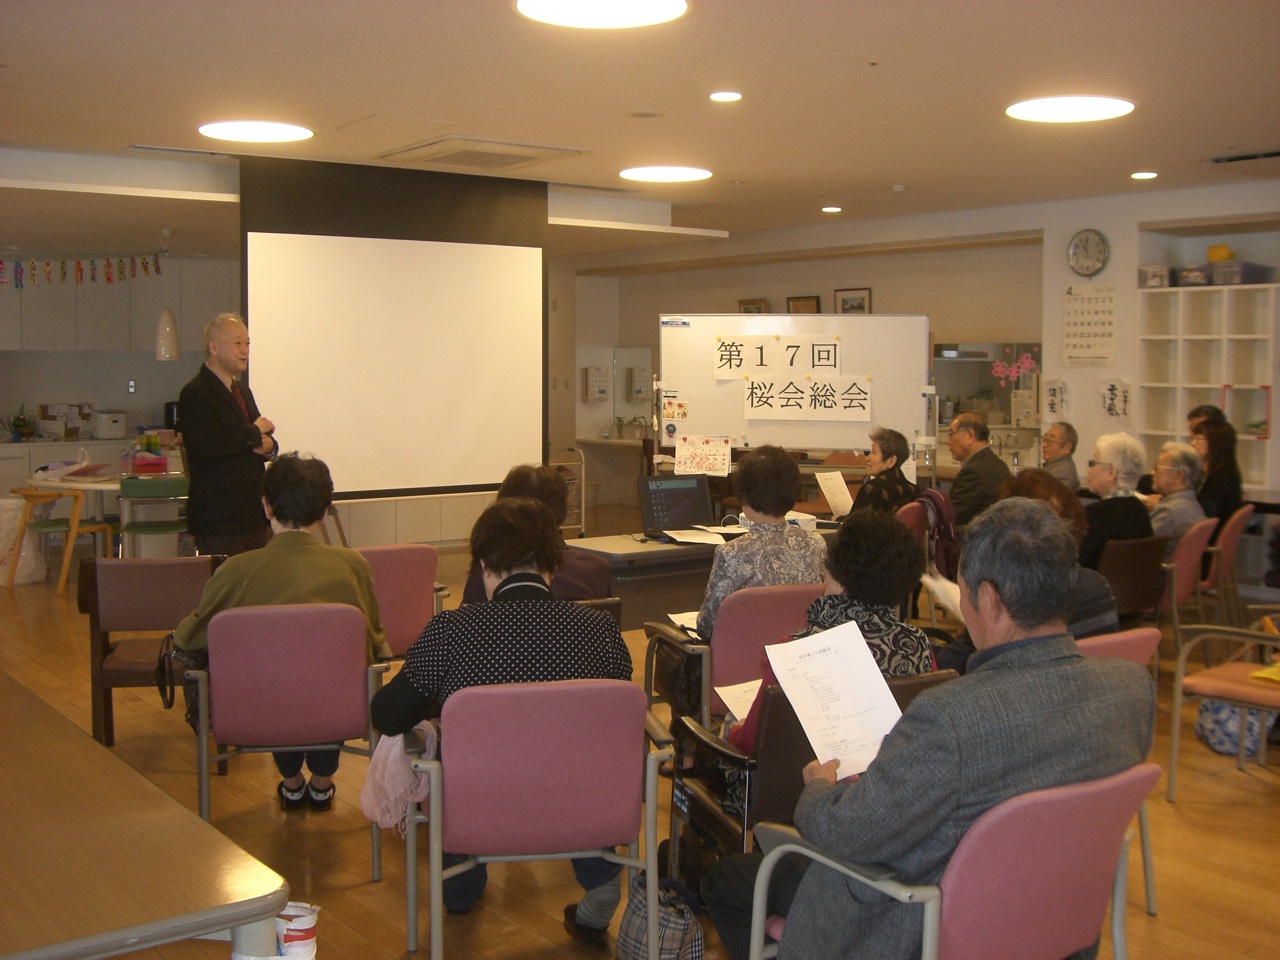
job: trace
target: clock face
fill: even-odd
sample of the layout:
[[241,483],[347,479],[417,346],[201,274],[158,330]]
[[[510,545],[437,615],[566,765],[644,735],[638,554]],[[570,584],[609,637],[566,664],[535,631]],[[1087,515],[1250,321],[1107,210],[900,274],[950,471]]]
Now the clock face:
[[1083,229],[1076,233],[1071,240],[1068,247],[1068,264],[1079,275],[1089,277],[1098,273],[1106,266],[1109,255],[1109,246],[1106,239],[1099,231],[1092,229]]

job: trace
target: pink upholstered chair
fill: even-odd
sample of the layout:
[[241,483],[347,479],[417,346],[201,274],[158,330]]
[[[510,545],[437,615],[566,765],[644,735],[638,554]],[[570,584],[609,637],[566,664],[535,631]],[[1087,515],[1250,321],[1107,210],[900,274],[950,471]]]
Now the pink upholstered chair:
[[1207,548],[1210,558],[1208,571],[1197,587],[1197,597],[1200,607],[1201,620],[1207,622],[1205,615],[1206,603],[1221,608],[1222,623],[1238,627],[1243,626],[1236,575],[1235,561],[1241,537],[1255,510],[1254,504],[1247,503],[1230,515],[1224,523],[1215,545]]
[[[1171,618],[1177,651],[1181,651],[1183,643],[1180,608],[1194,599],[1200,581],[1202,559],[1213,531],[1218,525],[1218,518],[1207,518],[1194,524],[1175,545],[1171,562],[1162,565],[1166,573],[1165,591],[1160,610]],[[1208,652],[1206,647],[1204,653],[1208,665]]]
[[[1280,656],[1280,636],[1255,630],[1205,625],[1185,627],[1174,679],[1171,727],[1171,748],[1167,790],[1168,802],[1175,801],[1177,763],[1182,722],[1182,704],[1185,695],[1236,706],[1242,711],[1237,758],[1238,770],[1245,770],[1247,724],[1244,719],[1246,710],[1280,711],[1280,685],[1270,680],[1253,678],[1251,674],[1261,669],[1261,664],[1247,661],[1246,656],[1258,648]],[[1226,662],[1188,675],[1186,670],[1188,658],[1196,646],[1211,638],[1234,642],[1238,648]],[[1264,728],[1258,739],[1257,764],[1266,766],[1267,732]]]
[[[200,817],[210,820],[210,761],[220,762],[244,753],[291,749],[339,749],[369,757],[378,737],[369,719],[369,704],[379,674],[387,670],[387,664],[368,665],[365,615],[358,608],[343,604],[318,603],[243,607],[221,611],[208,623],[208,671],[188,671],[187,676],[197,680],[199,691],[199,724],[197,736],[197,759]],[[380,831],[376,822],[371,825],[374,881],[381,880]],[[231,745],[210,756],[209,742]],[[350,747],[346,741],[367,740],[368,746]]]
[[[117,687],[154,687],[156,667],[163,634],[173,630],[198,607],[205,585],[223,557],[200,557],[149,559],[101,559],[81,561],[78,590],[81,610],[89,614],[89,636],[92,732],[95,739],[106,746],[114,745],[114,722],[112,690]],[[151,632],[154,636],[121,638],[112,634]]]
[[[1085,656],[1112,657],[1127,660],[1145,668],[1150,666],[1161,642],[1161,632],[1153,627],[1147,627],[1077,639],[1077,646]],[[1139,827],[1145,886],[1145,892],[1148,915],[1157,915],[1157,908],[1147,804],[1145,799],[1138,812]]]
[[760,677],[760,660],[764,646],[805,628],[807,607],[825,591],[822,583],[743,588],[730,594],[721,605],[717,614],[713,636],[706,642],[697,642],[681,629],[668,623],[650,622],[645,624],[648,643],[645,659],[645,688],[651,704],[669,698],[661,670],[654,670],[660,644],[670,644],[702,659],[699,721],[703,727],[710,728],[712,715],[723,715],[727,708],[712,688],[746,682]]
[[387,643],[394,658],[401,658],[418,638],[436,611],[435,580],[438,563],[438,551],[431,544],[417,543],[362,547],[357,549],[369,563],[373,571],[375,596],[378,602],[380,618],[387,635]]
[[[442,880],[484,862],[524,859],[559,859],[588,854],[646,870],[648,917],[657,917],[657,787],[659,762],[672,756],[670,750],[645,752],[646,706],[644,692],[632,682],[616,680],[570,680],[557,682],[490,685],[465,688],[446,698],[439,723],[444,760],[414,759],[413,768],[427,773],[430,785],[427,814],[413,809],[406,830],[407,944],[410,952],[418,948],[418,826],[427,823],[428,839],[431,957],[440,960],[443,950]],[[444,870],[442,852],[470,854],[469,860]],[[650,960],[658,960],[657,923],[649,925]],[[637,844],[643,828],[645,856],[637,856]],[[614,852],[619,845],[630,848],[627,855]]]
[[995,806],[978,818],[958,844],[937,886],[911,886],[894,879],[887,869],[834,860],[807,843],[791,829],[770,824],[757,827],[757,841],[768,851],[756,880],[751,943],[751,960],[776,955],[776,947],[764,948],[766,923],[772,935],[782,935],[782,918],[766,917],[766,894],[774,863],[789,852],[800,853],[903,903],[921,904],[924,912],[923,958],[942,960],[1059,960],[1095,943],[1111,900],[1113,956],[1118,960],[1127,958],[1124,922],[1127,826],[1161,775],[1157,764],[1145,763],[1107,778],[1022,794]]

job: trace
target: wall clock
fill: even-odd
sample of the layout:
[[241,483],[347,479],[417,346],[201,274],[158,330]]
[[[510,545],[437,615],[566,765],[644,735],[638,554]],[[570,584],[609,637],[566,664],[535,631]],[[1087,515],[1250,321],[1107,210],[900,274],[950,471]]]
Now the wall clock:
[[1067,255],[1068,263],[1072,270],[1080,276],[1091,277],[1102,271],[1109,260],[1109,244],[1104,235],[1096,229],[1082,229],[1073,236],[1068,246]]

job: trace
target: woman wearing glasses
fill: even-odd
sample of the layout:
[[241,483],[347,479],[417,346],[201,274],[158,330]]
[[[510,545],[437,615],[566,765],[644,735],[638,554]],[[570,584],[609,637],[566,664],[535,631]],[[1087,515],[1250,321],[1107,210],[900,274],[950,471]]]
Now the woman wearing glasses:
[[1145,505],[1135,494],[1136,483],[1144,471],[1145,451],[1140,441],[1127,433],[1113,433],[1100,436],[1088,465],[1085,484],[1099,499],[1086,505],[1086,534],[1080,546],[1079,561],[1082,567],[1096,569],[1106,541],[1146,538],[1154,535],[1149,513]]

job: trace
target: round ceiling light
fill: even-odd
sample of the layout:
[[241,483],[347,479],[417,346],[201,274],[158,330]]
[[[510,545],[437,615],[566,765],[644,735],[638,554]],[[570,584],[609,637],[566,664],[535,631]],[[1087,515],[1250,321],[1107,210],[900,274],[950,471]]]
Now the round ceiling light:
[[736,102],[742,100],[742,94],[734,91],[718,91],[710,94],[708,98],[715,102]]
[[624,169],[619,174],[622,178],[635,181],[665,183],[691,182],[708,179],[712,176],[711,171],[695,167],[675,166],[651,166]]
[[198,128],[201,134],[214,139],[252,143],[269,143],[292,142],[309,139],[314,136],[313,130],[296,125],[264,121],[228,121],[205,124]]
[[821,207],[821,212],[832,214],[842,212],[842,207],[833,205],[829,205]]
[[551,25],[585,29],[620,29],[647,26],[671,21],[683,15],[689,9],[686,0],[613,0],[604,4],[598,0],[517,0],[516,7],[519,13],[531,19]]
[[1138,171],[1140,172],[1135,172],[1130,175],[1132,179],[1139,180],[1149,180],[1156,179],[1158,175],[1156,172],[1146,171]]
[[1086,96],[1061,96],[1035,99],[1018,102],[1008,107],[1005,112],[1011,118],[1033,122],[1060,123],[1090,122],[1115,118],[1129,114],[1134,110],[1134,103],[1118,98]]

